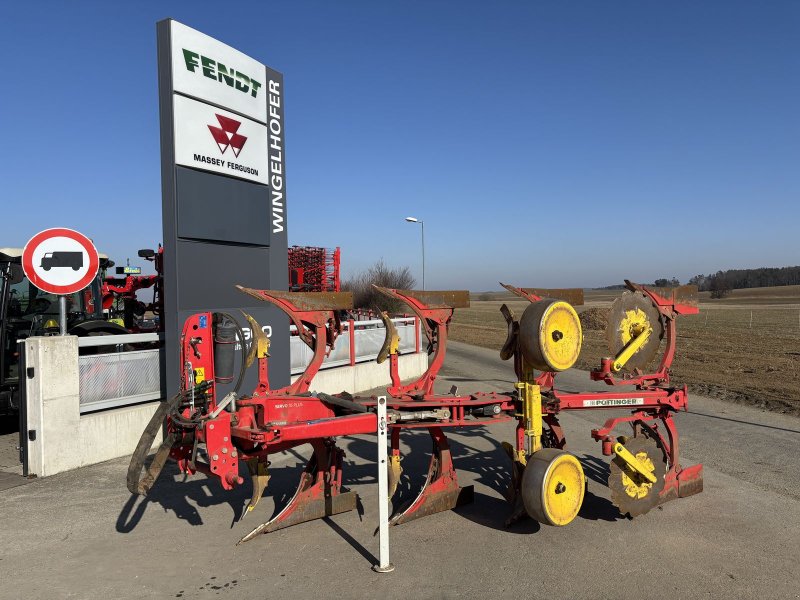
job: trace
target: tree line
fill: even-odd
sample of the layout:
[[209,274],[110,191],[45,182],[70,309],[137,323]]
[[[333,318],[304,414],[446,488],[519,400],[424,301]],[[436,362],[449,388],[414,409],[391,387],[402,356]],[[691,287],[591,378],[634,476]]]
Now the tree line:
[[800,266],[790,266],[788,267],[770,268],[766,267],[751,269],[733,269],[706,275],[696,275],[689,280],[689,284],[697,285],[700,291],[712,291],[712,297],[723,297],[729,290],[737,289],[794,285],[800,285]]
[[[721,298],[727,295],[732,289],[737,289],[794,285],[800,285],[800,266],[791,266],[787,267],[766,267],[751,269],[734,269],[722,271],[707,275],[701,274],[693,276],[687,283],[698,286],[699,291],[710,291],[712,298]],[[657,278],[653,285],[657,287],[676,287],[680,285],[679,279],[674,278]],[[624,289],[625,285],[613,285],[595,289],[608,290]]]

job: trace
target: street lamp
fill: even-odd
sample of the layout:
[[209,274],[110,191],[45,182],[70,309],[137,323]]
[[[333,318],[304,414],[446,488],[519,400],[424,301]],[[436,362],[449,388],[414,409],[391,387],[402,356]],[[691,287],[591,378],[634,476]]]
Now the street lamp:
[[422,290],[425,291],[425,257],[424,234],[424,221],[418,219],[414,217],[406,217],[405,221],[412,223],[419,223],[421,226],[421,232],[422,254]]

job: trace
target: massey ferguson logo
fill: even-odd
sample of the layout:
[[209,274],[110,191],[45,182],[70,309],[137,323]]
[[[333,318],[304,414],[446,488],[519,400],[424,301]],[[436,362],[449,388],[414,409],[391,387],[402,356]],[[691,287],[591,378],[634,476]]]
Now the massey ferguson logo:
[[223,156],[230,145],[235,157],[238,157],[247,139],[245,136],[237,133],[242,122],[214,113],[220,126],[208,125],[210,131]]
[[[244,145],[248,138],[237,132],[242,123],[234,119],[215,113],[220,126],[207,125],[210,132],[220,151],[224,155],[228,148],[231,148],[235,158],[238,157]],[[194,162],[221,168],[227,171],[238,171],[234,175],[239,173],[258,177],[258,169],[222,158],[199,153],[193,153]],[[256,145],[259,139],[256,138]]]

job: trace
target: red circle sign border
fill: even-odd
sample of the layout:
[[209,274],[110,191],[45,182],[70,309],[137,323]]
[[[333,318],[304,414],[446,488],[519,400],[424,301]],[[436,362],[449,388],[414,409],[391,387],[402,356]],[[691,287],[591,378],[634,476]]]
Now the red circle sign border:
[[[99,269],[99,255],[92,241],[80,232],[66,228],[51,228],[40,232],[33,236],[24,247],[22,258],[23,271],[33,285],[45,292],[60,295],[71,294],[82,290],[88,286],[95,278]],[[89,257],[89,268],[86,274],[77,282],[68,286],[58,286],[42,280],[33,267],[32,257],[34,250],[45,240],[55,236],[66,237],[72,239],[82,245]]]

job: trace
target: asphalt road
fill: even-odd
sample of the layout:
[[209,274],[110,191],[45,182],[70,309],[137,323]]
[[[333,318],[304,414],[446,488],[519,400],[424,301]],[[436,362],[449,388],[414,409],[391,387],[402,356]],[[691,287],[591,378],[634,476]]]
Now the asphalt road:
[[[506,529],[507,506],[500,493],[508,480],[508,463],[499,441],[512,439],[513,424],[508,423],[451,434],[461,484],[475,484],[475,503],[391,529],[393,573],[382,575],[371,572],[379,541],[373,535],[377,513],[375,445],[367,435],[346,440],[346,482],[362,496],[366,513],[361,521],[356,511],[277,532],[237,547],[235,541],[274,511],[273,496],[283,503],[293,492],[302,463],[302,454],[291,452],[275,456],[268,496],[243,523],[234,523],[250,495],[249,485],[228,493],[199,475],[185,482],[173,469],[161,476],[152,498],[145,501],[128,495],[124,482],[127,460],[111,461],[0,492],[0,598],[372,598],[471,598],[476,597],[565,598],[800,598],[800,419],[702,398],[690,398],[691,412],[677,416],[684,464],[705,463],[704,493],[671,502],[635,520],[622,518],[608,500],[607,463],[588,431],[609,414],[601,411],[563,414],[570,449],[581,459],[589,477],[589,491],[580,517],[564,528],[545,527],[528,520]],[[510,389],[514,371],[490,351],[453,342],[437,388],[444,392],[454,383],[463,391]],[[416,485],[423,479],[430,443],[425,433],[407,435],[405,467]],[[585,372],[562,373],[562,388],[591,388]]]

